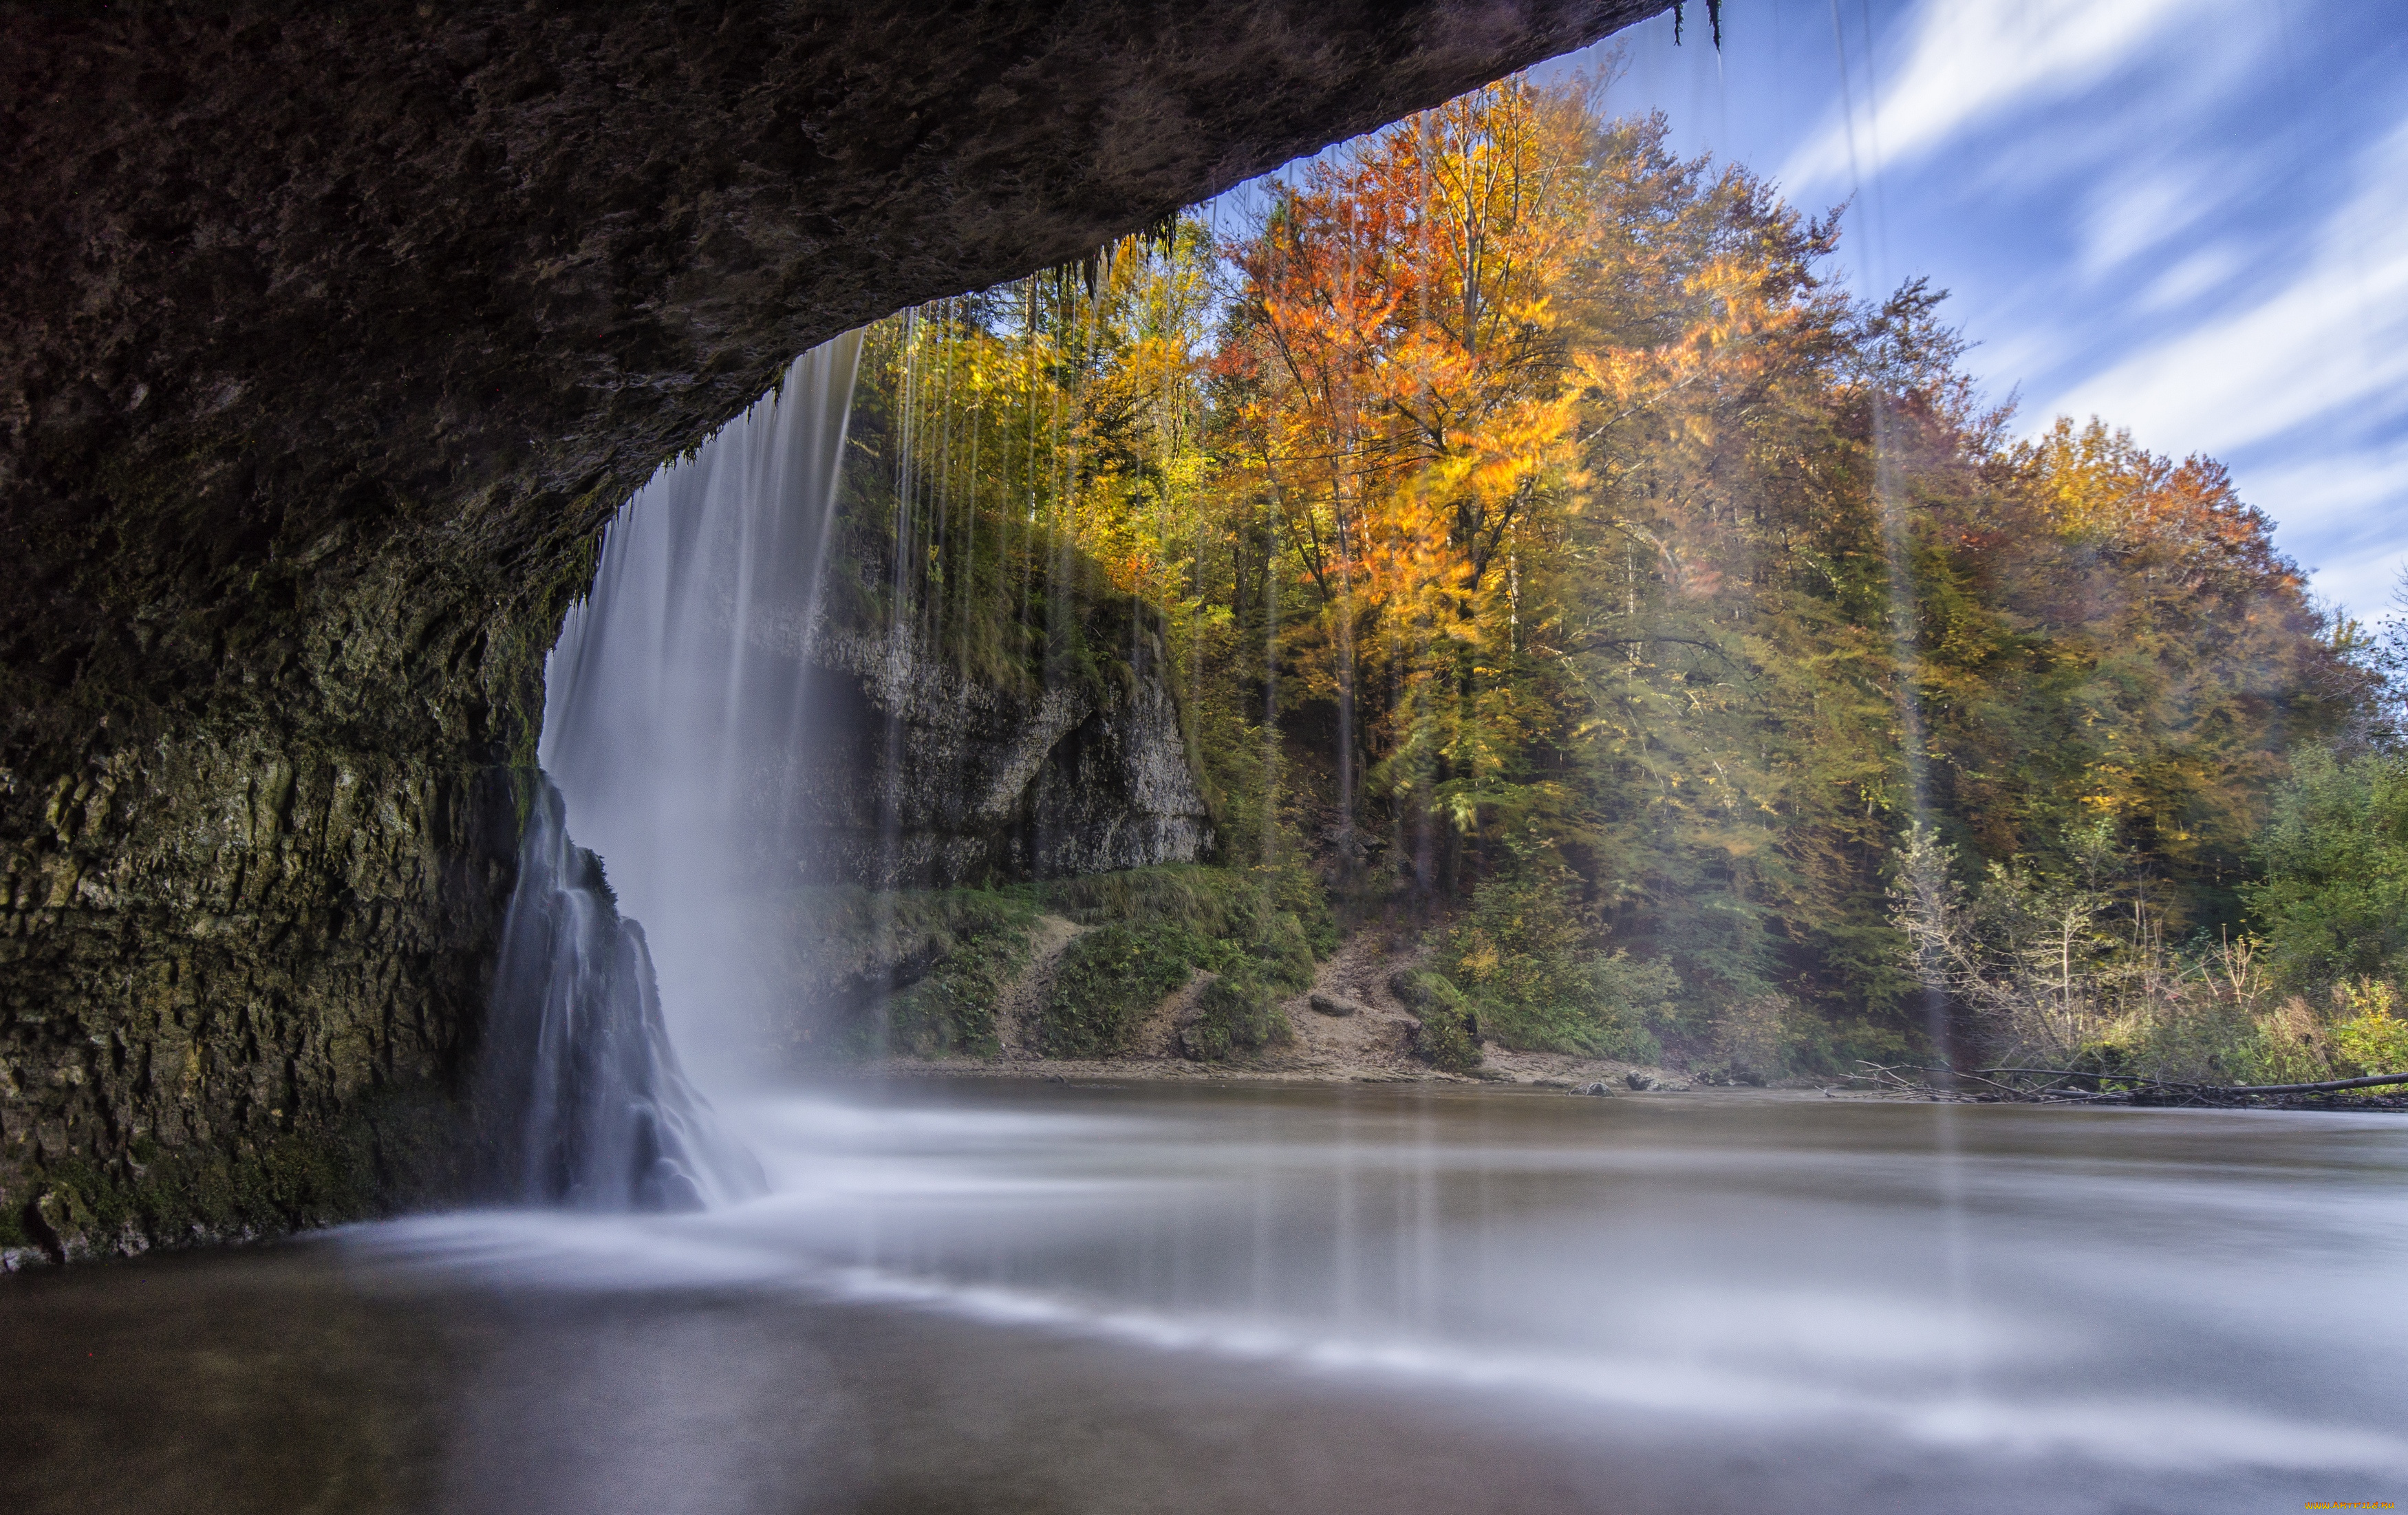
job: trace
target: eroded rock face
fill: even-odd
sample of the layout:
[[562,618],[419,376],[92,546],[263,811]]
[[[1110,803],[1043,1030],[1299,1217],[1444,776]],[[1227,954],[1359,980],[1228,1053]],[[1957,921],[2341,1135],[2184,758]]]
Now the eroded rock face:
[[519,814],[510,769],[443,774],[423,758],[198,736],[97,759],[76,781],[57,780],[42,810],[48,835],[15,851],[0,962],[9,991],[0,1082],[11,1212],[0,1247],[68,1256],[345,1219],[380,1199],[456,1190],[467,1154],[446,1098],[464,1050],[460,1008],[480,1003],[487,972],[484,936],[510,885]]
[[[138,1244],[350,1214],[396,1188],[417,1147],[378,1110],[437,1110],[473,1046],[532,749],[541,654],[591,568],[597,526],[652,468],[749,405],[794,353],[862,320],[1045,266],[1284,160],[1664,9],[1663,0],[1236,0],[1224,4],[488,4],[0,8],[0,1252]],[[1154,820],[1029,834],[1033,866],[1086,867],[1175,849],[1190,823],[1149,715],[1100,706],[1075,715],[1076,758],[1142,773]]]
[[822,742],[801,757],[793,786],[800,827],[793,847],[801,881],[941,887],[1197,861],[1212,844],[1210,814],[1190,765],[1179,711],[1165,677],[1163,638],[1141,606],[1117,599],[1089,609],[1089,636],[1122,651],[1098,678],[1067,679],[1018,693],[975,679],[903,636],[830,636],[816,655],[824,674]]

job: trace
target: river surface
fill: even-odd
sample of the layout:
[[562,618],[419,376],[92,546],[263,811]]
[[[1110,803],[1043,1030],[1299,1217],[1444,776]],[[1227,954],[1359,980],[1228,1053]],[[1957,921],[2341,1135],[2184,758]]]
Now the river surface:
[[2395,1116],[1956,1108],[1727,1092],[1601,1098],[1490,1090],[967,1081],[757,1099],[729,1111],[770,1169],[777,1192],[742,1208],[667,1219],[480,1211],[361,1226],[298,1241],[0,1279],[0,1452],[9,1510],[612,1512],[940,1511],[2297,1510],[2319,1501],[2408,1500],[2408,1122]]

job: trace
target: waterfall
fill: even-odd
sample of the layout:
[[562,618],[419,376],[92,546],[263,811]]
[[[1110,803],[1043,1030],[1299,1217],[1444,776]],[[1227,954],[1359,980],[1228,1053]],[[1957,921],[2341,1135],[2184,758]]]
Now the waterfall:
[[523,1100],[514,1176],[520,1198],[604,1209],[689,1209],[744,1196],[762,1187],[757,1164],[720,1131],[710,1108],[684,1078],[663,1022],[655,973],[643,929],[617,912],[599,859],[569,838],[561,794],[549,780],[540,783],[524,834],[492,996],[503,1035],[494,1051],[500,1080]]
[[776,390],[688,456],[662,468],[612,519],[591,593],[569,612],[549,663],[540,759],[547,775],[526,828],[494,994],[496,1044],[487,1061],[523,1121],[515,1140],[522,1198],[608,1208],[693,1208],[759,1189],[759,1169],[689,1082],[679,1057],[726,1069],[746,1060],[738,1005],[753,983],[738,905],[749,893],[792,881],[792,853],[781,849],[810,732],[808,655],[821,622],[820,598],[862,334],[854,331],[802,355]]

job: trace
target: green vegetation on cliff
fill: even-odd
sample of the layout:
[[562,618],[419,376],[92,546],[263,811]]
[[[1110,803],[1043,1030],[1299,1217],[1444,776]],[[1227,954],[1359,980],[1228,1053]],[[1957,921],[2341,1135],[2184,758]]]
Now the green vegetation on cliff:
[[1200,1026],[1186,1043],[1192,1055],[1214,1060],[1262,1048],[1285,1036],[1275,1000],[1311,985],[1316,954],[1334,948],[1337,932],[1320,893],[1290,871],[1171,865],[983,889],[877,890],[850,886],[798,891],[777,901],[747,923],[782,945],[761,996],[786,1040],[807,1060],[891,1055],[985,1057],[1000,1051],[996,1007],[1029,980],[1041,917],[1051,912],[1082,928],[1052,962],[1040,998],[1030,1006],[1034,1045],[1049,1057],[1112,1056],[1142,1019],[1200,972],[1213,980],[1199,997]]
[[1106,1056],[1120,1050],[1136,1022],[1197,971],[1215,976],[1198,995],[1199,1018],[1182,1041],[1192,1056],[1215,1060],[1284,1040],[1289,1033],[1275,999],[1311,986],[1315,954],[1334,948],[1336,933],[1323,899],[1291,870],[1171,866],[1058,880],[1045,887],[1048,898],[1074,921],[1105,922],[1067,950],[1042,1012],[1045,1051],[1055,1056]]
[[764,963],[771,980],[755,987],[759,1002],[774,1021],[773,1036],[810,1057],[879,1055],[890,1050],[914,1056],[991,1055],[998,1049],[994,1012],[997,997],[1025,965],[1039,902],[1026,889],[881,890],[844,885],[809,888],[762,902],[744,922],[745,931],[778,949]]
[[1157,922],[1139,925],[1118,922],[1102,926],[1078,938],[1063,953],[1040,1018],[1041,1046],[1047,1056],[1075,1058],[1106,1057],[1122,1051],[1140,1019],[1191,978],[1190,959],[1203,949],[1207,940],[1180,924]]
[[[2220,465],[2162,456],[2103,422],[2064,419],[2025,438],[1979,397],[1937,293],[1917,279],[1867,301],[1830,278],[1840,222],[1801,214],[1745,169],[1674,154],[1664,121],[1610,119],[1594,84],[1503,81],[1302,166],[1219,243],[1197,222],[1114,250],[1092,270],[928,307],[891,327],[886,414],[904,413],[912,478],[952,481],[923,503],[926,581],[956,586],[961,646],[1002,646],[984,598],[1037,580],[991,567],[1040,543],[1157,611],[1225,861],[1309,879],[1340,918],[1416,921],[1467,1027],[1503,1046],[1682,1061],[1702,1076],[1757,1080],[1855,1061],[2037,1048],[1998,997],[2040,1004],[2038,921],[2075,921],[2117,985],[2231,979],[2238,950],[2327,1035],[2361,1018],[2326,1008],[2401,973],[2381,837],[2395,728],[2363,634],[2324,613]],[[1908,875],[1966,891],[1983,966],[1947,978],[1894,892]],[[2240,1068],[2272,1008],[2151,1041],[2160,1064]],[[1130,1003],[1209,954],[1155,931],[1083,950],[1126,966]],[[2157,992],[2058,987],[2063,1024],[2125,1024]],[[1063,1020],[1081,1048],[1111,1046],[1118,1004],[1099,980]]]

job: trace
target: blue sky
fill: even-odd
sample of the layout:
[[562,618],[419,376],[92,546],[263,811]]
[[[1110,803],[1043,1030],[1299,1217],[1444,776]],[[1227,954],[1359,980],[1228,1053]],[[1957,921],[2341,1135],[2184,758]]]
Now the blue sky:
[[[1993,397],[2020,396],[2019,428],[2040,429],[2057,414],[2100,415],[2154,450],[2220,458],[2327,601],[2365,618],[2385,614],[2408,551],[2408,3],[2389,0],[1725,0],[1722,54],[1707,44],[1703,0],[1691,0],[1685,46],[1675,47],[1669,16],[1621,35],[1629,69],[1608,95],[1614,109],[1663,109],[1683,150],[1735,158],[1776,181],[1793,203],[1817,209],[1855,197],[1838,265],[1869,293],[1921,273],[1953,292],[1952,317],[1978,344],[1969,362]],[[1548,70],[1598,61],[1579,53]]]

